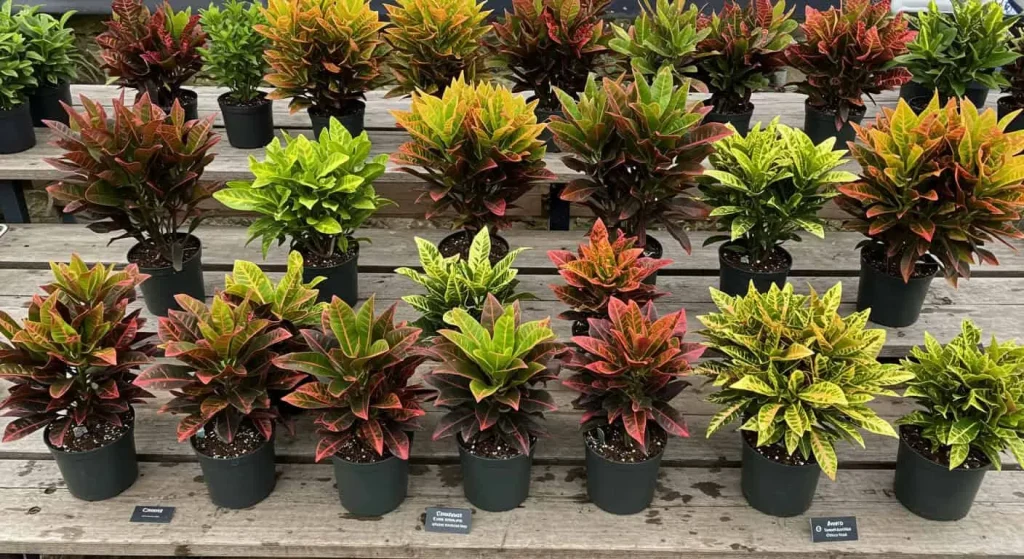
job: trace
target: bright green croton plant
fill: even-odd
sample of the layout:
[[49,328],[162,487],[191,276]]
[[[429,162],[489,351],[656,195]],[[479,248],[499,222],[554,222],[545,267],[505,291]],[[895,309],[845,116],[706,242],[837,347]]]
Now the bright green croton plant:
[[960,467],[972,452],[979,453],[1001,470],[1001,453],[1008,449],[1020,465],[1024,466],[1024,346],[1011,341],[1001,343],[993,337],[983,348],[981,330],[969,320],[962,322],[961,333],[944,346],[926,332],[924,346],[912,348],[910,357],[902,362],[911,375],[903,396],[911,399],[922,408],[898,420],[896,425],[919,429],[922,437],[930,443],[934,453],[948,454],[950,470]]
[[883,329],[865,329],[870,311],[839,315],[842,287],[839,283],[820,296],[812,290],[809,295],[796,294],[791,283],[782,288],[773,284],[768,292],[760,293],[752,286],[745,296],[732,297],[712,288],[711,295],[720,312],[700,316],[706,345],[724,356],[722,360],[705,362],[697,372],[712,377],[719,390],[707,399],[723,407],[709,420],[708,436],[734,421],[743,421],[739,429],[756,433],[756,447],[779,445],[791,456],[798,454],[806,461],[815,461],[830,478],[835,479],[838,464],[834,444],[841,439],[865,446],[859,429],[896,438],[895,429],[867,405],[878,395],[898,396],[890,387],[912,378],[900,365],[879,363],[877,359],[887,337]]

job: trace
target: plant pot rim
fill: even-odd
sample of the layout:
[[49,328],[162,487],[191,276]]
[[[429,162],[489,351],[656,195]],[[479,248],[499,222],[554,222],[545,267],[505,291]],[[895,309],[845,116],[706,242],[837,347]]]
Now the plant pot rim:
[[1005,105],[1004,109],[1015,110],[1024,109],[1024,105],[1013,105],[1011,101],[1015,98],[1012,94],[1008,94],[1002,96],[997,99],[997,105]]
[[70,81],[63,79],[56,84],[51,84],[49,83],[37,85],[34,89],[31,90],[32,93],[37,93],[41,91],[55,91],[59,92],[62,88],[66,87],[70,87]]
[[268,444],[272,444],[276,437],[276,429],[271,431],[271,436],[269,439],[265,439],[259,446],[250,452],[236,457],[212,457],[198,450],[195,445],[194,442],[198,435],[194,435],[189,438],[189,443],[193,451],[198,457],[209,460],[219,462],[227,462],[244,459],[253,456],[265,448]]
[[244,105],[231,104],[226,102],[234,92],[232,91],[228,91],[218,96],[217,100],[219,105],[223,108],[225,107],[233,109],[249,109],[262,108],[262,107],[273,103],[273,101],[267,98],[267,93],[263,91],[257,91],[257,98],[260,99],[260,103],[255,105]]
[[705,106],[713,108],[708,114],[713,114],[725,116],[741,116],[752,115],[755,109],[755,104],[751,101],[746,101],[747,110],[739,112],[721,112],[715,111],[712,99],[710,98],[704,101]]
[[0,116],[17,115],[24,111],[29,111],[29,103],[26,98],[20,98],[20,102],[16,105],[9,109],[0,109]]
[[667,432],[665,443],[657,454],[648,456],[645,460],[634,462],[627,462],[615,460],[606,457],[593,449],[588,443],[586,437],[589,431],[583,432],[581,437],[586,451],[592,454],[597,458],[604,462],[612,464],[630,466],[647,464],[662,457],[668,445],[670,438]]
[[738,270],[746,274],[757,276],[769,276],[785,272],[788,274],[792,269],[793,265],[793,258],[790,252],[780,244],[776,244],[774,248],[782,253],[787,263],[784,269],[773,271],[761,271],[747,270],[740,268],[724,259],[724,255],[727,247],[742,244],[737,241],[728,241],[719,245],[718,252],[721,265],[726,265],[731,268]]
[[331,456],[332,462],[339,462],[347,466],[359,468],[368,468],[385,464],[395,460],[408,462],[408,460],[404,460],[392,454],[391,454],[386,458],[372,462],[352,462],[335,454]]
[[346,101],[347,106],[352,107],[347,111],[337,112],[333,112],[314,105],[307,108],[307,112],[311,117],[330,118],[332,117],[339,118],[356,115],[361,113],[365,113],[366,101],[359,99],[350,99]]
[[46,425],[42,433],[42,437],[45,444],[50,451],[57,454],[74,457],[82,457],[97,453],[106,449],[116,444],[124,439],[124,438],[133,434],[135,421],[137,416],[133,405],[129,404],[129,409],[131,412],[131,419],[128,429],[123,432],[120,437],[102,446],[87,451],[77,452],[71,452],[62,450],[52,445],[48,437],[52,423]]
[[291,250],[297,250],[304,258],[303,268],[309,270],[332,270],[346,266],[358,258],[360,251],[360,243],[354,239],[350,239],[350,247],[354,245],[355,250],[352,252],[352,256],[342,262],[334,265],[323,267],[319,267],[308,264],[305,261],[308,256],[304,251],[294,248]]
[[455,438],[460,451],[478,460],[493,463],[503,463],[523,458],[532,458],[538,442],[536,439],[532,441],[529,454],[524,454],[520,453],[514,456],[506,458],[494,458],[481,456],[472,452],[466,448],[462,439],[461,434],[457,434]]
[[[872,249],[876,249],[885,250],[884,244],[879,243],[872,244],[863,246],[860,251],[860,263],[863,268],[869,269],[879,274],[902,281],[903,279],[901,275],[892,275],[871,265],[866,259],[867,252]],[[927,253],[915,262],[915,266],[923,259],[927,259],[937,266],[936,271],[931,275],[915,277],[911,277],[909,281],[903,283],[908,284],[915,282],[928,281],[933,279],[941,273],[943,268],[941,263],[930,253]]]
[[926,467],[941,470],[941,472],[952,474],[970,474],[987,471],[992,469],[993,465],[990,460],[983,466],[979,468],[966,468],[958,467],[951,470],[948,464],[940,464],[929,457],[924,455],[906,441],[904,437],[904,432],[908,430],[909,426],[902,424],[899,428],[899,442],[901,446],[905,447],[926,463]]
[[[805,110],[812,111],[822,115],[831,116],[829,117],[835,116],[836,111],[829,112],[832,108],[818,107],[812,105],[809,98],[804,100]],[[866,107],[854,107],[850,112],[848,122],[856,122],[854,119],[863,117],[866,113]]]
[[789,468],[794,470],[815,469],[820,469],[820,465],[815,461],[810,461],[802,465],[787,464],[773,460],[764,455],[752,444],[747,439],[740,430],[738,433],[743,444],[750,449],[759,460],[762,460],[777,466],[785,468]]
[[[188,263],[190,263],[197,258],[200,258],[202,253],[202,242],[200,238],[194,234],[180,233],[177,236],[186,238],[186,245],[188,237],[196,240],[199,248],[191,257],[182,261],[182,268],[184,269]],[[139,267],[140,271],[158,271],[170,269],[173,269],[173,265],[154,267],[143,266],[136,263]],[[144,243],[141,242],[137,242],[130,247],[126,253],[126,259],[129,263],[133,263],[130,259],[130,255],[134,249],[135,249]]]

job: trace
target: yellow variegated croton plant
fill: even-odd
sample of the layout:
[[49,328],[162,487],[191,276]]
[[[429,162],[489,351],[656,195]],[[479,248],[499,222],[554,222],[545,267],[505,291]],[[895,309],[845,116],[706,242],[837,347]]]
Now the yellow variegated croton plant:
[[865,446],[858,428],[881,435],[896,437],[895,429],[866,404],[879,395],[898,396],[890,387],[913,377],[897,364],[880,364],[877,359],[887,337],[884,329],[865,329],[870,311],[856,312],[844,317],[838,313],[843,287],[838,283],[820,297],[812,289],[809,295],[795,294],[791,283],[782,288],[773,284],[767,293],[759,293],[752,285],[746,296],[731,297],[713,288],[710,293],[720,312],[698,317],[705,327],[702,332],[707,346],[724,355],[722,360],[705,362],[697,371],[714,378],[714,385],[722,388],[707,399],[723,408],[709,420],[708,436],[736,420],[743,421],[739,429],[756,433],[756,446],[779,445],[792,457],[798,453],[806,461],[814,460],[831,479],[835,478],[838,463],[833,443],[841,439]]

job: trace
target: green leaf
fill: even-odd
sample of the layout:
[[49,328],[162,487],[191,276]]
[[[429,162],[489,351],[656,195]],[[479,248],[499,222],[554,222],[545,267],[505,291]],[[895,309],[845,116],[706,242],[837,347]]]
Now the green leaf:
[[802,400],[818,406],[840,406],[847,405],[847,401],[842,389],[837,385],[831,382],[825,381],[819,381],[807,387],[799,394],[799,398]]

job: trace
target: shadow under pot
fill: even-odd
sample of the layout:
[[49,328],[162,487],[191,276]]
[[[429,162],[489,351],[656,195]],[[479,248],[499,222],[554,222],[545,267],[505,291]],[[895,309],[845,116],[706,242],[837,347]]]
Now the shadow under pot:
[[457,440],[465,495],[472,505],[483,510],[491,512],[502,512],[516,508],[525,501],[529,494],[530,481],[533,453],[536,447],[536,441],[532,441],[530,455],[525,455],[496,438],[467,444],[461,440],[461,436],[457,436]]
[[988,460],[972,451],[963,465],[953,470],[949,470],[948,449],[943,450],[941,456],[930,453],[930,444],[920,436],[920,428],[913,426],[901,426],[899,447],[896,461],[894,487],[896,496],[903,506],[918,516],[931,520],[952,521],[966,517],[970,511],[990,464]]
[[[756,434],[740,433],[743,443],[741,477],[741,487],[743,495],[751,506],[762,513],[778,517],[790,517],[802,514],[810,508],[815,494],[821,471],[820,466],[812,460],[802,464],[796,463],[785,463],[779,460],[785,459],[802,461],[799,452],[793,457],[788,456],[783,445],[773,445],[759,449],[755,448]],[[765,454],[778,454],[778,459],[771,458]],[[755,438],[752,442],[748,437]]]
[[[198,95],[195,91],[187,89],[180,89],[176,99],[185,111],[185,120],[189,121],[198,119]],[[168,105],[161,105],[162,110],[169,115],[173,108],[173,101]]]
[[628,437],[619,425],[591,429],[584,436],[587,494],[592,503],[607,512],[619,515],[627,515],[639,513],[649,507],[653,499],[661,461],[668,436],[662,431],[656,429],[651,432],[649,446],[650,453],[646,453]]
[[931,282],[941,268],[930,254],[918,261],[908,283],[904,281],[899,268],[899,259],[887,259],[884,247],[877,245],[868,245],[861,249],[861,265],[856,307],[858,311],[871,309],[869,320],[882,326],[895,327],[904,327],[915,323],[918,319]]
[[[367,449],[361,444],[351,446],[351,450],[343,449],[332,457],[337,489],[342,507],[352,514],[361,517],[381,516],[394,510],[400,506],[407,496],[409,471],[409,462],[390,454],[381,459],[374,451]],[[373,461],[359,460],[360,456],[369,457]],[[411,445],[413,433],[407,433]]]
[[[1007,95],[998,99],[997,106],[998,119],[1001,120],[1010,113],[1024,108],[1016,103],[1012,95]],[[1006,126],[1005,132],[1010,132],[1024,130],[1024,110]]]
[[[560,109],[555,109],[551,110],[538,107],[535,111],[536,118],[538,123],[549,123],[552,116],[564,117],[564,112]],[[539,137],[540,140],[544,142],[548,153],[560,153],[561,151],[554,141],[554,135],[550,129],[546,127]]]
[[326,258],[320,255],[303,254],[304,263],[303,268],[303,282],[308,283],[317,277],[326,278],[315,287],[319,292],[317,302],[330,302],[336,295],[350,306],[356,305],[358,297],[358,267],[359,245],[355,240],[349,240],[349,252],[342,254],[336,254]]
[[855,133],[852,124],[860,124],[865,114],[866,109],[862,108],[858,111],[851,110],[848,121],[842,124],[841,128],[836,128],[836,111],[823,109],[812,106],[809,101],[805,101],[805,111],[804,132],[816,145],[831,137],[837,138],[834,147],[838,149],[846,149],[847,143],[855,140]]
[[785,284],[793,263],[791,254],[780,246],[776,246],[760,263],[754,264],[747,262],[744,254],[731,249],[732,243],[725,243],[719,247],[720,281],[719,289],[730,296],[744,296],[748,291],[751,281],[756,290],[763,293],[768,291],[773,284],[781,287]]
[[[122,417],[123,426],[119,428],[111,424],[96,425],[81,436],[75,438],[73,426],[66,435],[63,448],[57,448],[49,440],[50,426],[44,430],[43,439],[54,458],[72,496],[85,501],[100,501],[114,497],[133,485],[139,475],[134,437],[134,408]],[[107,435],[117,437],[110,443],[98,439]]]
[[266,93],[260,92],[257,97],[250,101],[237,101],[231,97],[232,93],[226,93],[218,97],[218,104],[221,110],[228,139],[231,146],[241,149],[253,149],[263,147],[270,143],[274,136],[273,102],[266,98]]
[[3,132],[0,136],[0,154],[13,154],[27,151],[36,145],[36,138],[29,103],[23,102],[8,110],[0,110],[0,128]]
[[[656,238],[649,234],[646,234],[646,243],[643,249],[642,256],[647,258],[660,259],[664,255],[662,243]],[[659,271],[655,271],[655,272],[643,280],[643,284],[656,285]]]
[[738,134],[744,136],[749,132],[752,117],[754,109],[754,105],[748,102],[745,110],[741,112],[731,113],[721,113],[713,110],[705,115],[703,122],[709,122],[725,124],[731,124]]
[[181,271],[176,271],[171,264],[162,255],[154,243],[148,240],[135,245],[128,251],[127,258],[128,262],[137,264],[141,272],[151,276],[139,286],[145,304],[150,313],[159,316],[166,316],[169,310],[181,310],[174,297],[178,294],[186,294],[200,301],[205,301],[205,291],[201,264],[202,246],[198,238],[192,235],[182,236],[186,237]]
[[193,436],[190,440],[194,453],[198,458],[211,501],[218,506],[233,509],[247,508],[260,502],[270,495],[276,484],[274,436],[267,440],[251,425],[244,423],[237,433],[232,443],[227,443],[217,437],[213,429],[205,430],[205,437]]
[[72,100],[69,82],[62,82],[56,85],[47,85],[36,88],[29,96],[29,105],[34,127],[45,127],[44,120],[56,121],[69,124],[69,117],[61,102],[71,106]]
[[[470,248],[476,233],[465,230],[461,230],[446,236],[442,239],[438,245],[438,249],[442,256],[449,257],[456,255],[460,255],[464,260],[468,259]],[[491,264],[494,265],[508,254],[510,250],[510,246],[507,240],[496,234],[491,234],[490,238],[491,244],[491,250],[489,258]]]
[[310,117],[315,138],[319,138],[322,131],[329,128],[331,118],[338,120],[348,131],[354,137],[362,133],[365,128],[365,102],[358,100],[351,100],[340,112],[332,113],[317,107],[309,107],[308,112]]

